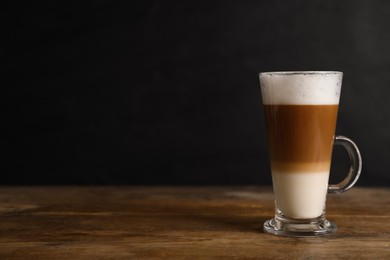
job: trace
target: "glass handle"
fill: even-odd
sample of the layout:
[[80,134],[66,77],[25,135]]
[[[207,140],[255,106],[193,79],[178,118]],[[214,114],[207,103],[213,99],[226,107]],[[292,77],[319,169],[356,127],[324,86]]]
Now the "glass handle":
[[360,152],[356,144],[350,139],[346,137],[342,136],[335,136],[334,145],[342,145],[347,151],[349,155],[351,163],[351,168],[350,166],[349,172],[347,176],[344,180],[337,184],[330,184],[328,187],[328,193],[333,194],[342,193],[350,189],[357,181],[361,173],[362,165],[362,161],[361,157]]

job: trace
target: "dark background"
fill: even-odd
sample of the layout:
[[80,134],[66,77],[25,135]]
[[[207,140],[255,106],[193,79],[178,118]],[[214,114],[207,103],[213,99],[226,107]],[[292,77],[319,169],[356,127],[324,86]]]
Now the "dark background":
[[[3,152],[1,184],[243,184],[254,185],[271,183],[258,78],[258,72],[280,70],[338,70],[344,72],[344,78],[337,133],[351,137],[360,147],[364,162],[363,170],[359,185],[385,186],[390,184],[390,2],[374,0],[324,1],[177,1],[132,1],[96,0],[92,1],[33,1],[26,3],[1,4],[2,35],[1,39],[2,103],[2,128],[1,145]],[[348,167],[348,157],[341,147],[334,150],[333,181],[341,178]]]

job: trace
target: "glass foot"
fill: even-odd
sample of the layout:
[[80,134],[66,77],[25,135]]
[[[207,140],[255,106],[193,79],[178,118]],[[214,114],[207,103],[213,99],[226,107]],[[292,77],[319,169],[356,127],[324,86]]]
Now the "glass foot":
[[275,235],[295,237],[311,237],[327,235],[331,234],[336,232],[337,226],[333,223],[329,221],[324,218],[320,218],[311,220],[293,220],[285,218],[281,219],[274,218],[265,222],[263,227],[266,233],[270,233]]

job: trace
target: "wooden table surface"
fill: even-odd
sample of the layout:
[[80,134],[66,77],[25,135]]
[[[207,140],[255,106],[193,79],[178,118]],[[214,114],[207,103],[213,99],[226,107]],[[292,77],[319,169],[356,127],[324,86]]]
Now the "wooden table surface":
[[327,217],[338,225],[337,233],[329,236],[312,238],[295,238],[279,237],[263,233],[261,228],[264,221],[273,216],[273,196],[271,187],[142,187],[122,186],[120,187],[0,187],[0,259],[129,259],[224,258],[291,259],[390,259],[390,189],[382,188],[355,188],[344,194],[328,196]]

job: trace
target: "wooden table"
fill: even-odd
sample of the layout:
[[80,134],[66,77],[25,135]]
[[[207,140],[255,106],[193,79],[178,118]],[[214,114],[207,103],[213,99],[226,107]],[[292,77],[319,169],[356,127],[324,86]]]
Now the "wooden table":
[[345,194],[328,196],[328,218],[338,224],[338,232],[331,236],[312,238],[295,238],[279,237],[263,233],[262,223],[273,216],[273,196],[271,187],[142,187],[123,186],[119,187],[0,187],[0,259],[139,259],[214,258],[303,259],[390,259],[390,189],[355,188]]

